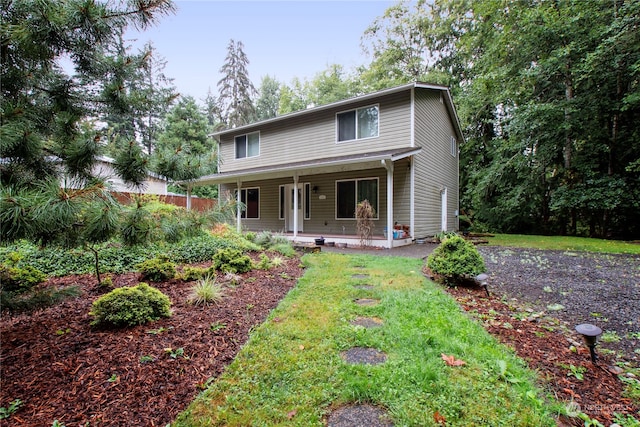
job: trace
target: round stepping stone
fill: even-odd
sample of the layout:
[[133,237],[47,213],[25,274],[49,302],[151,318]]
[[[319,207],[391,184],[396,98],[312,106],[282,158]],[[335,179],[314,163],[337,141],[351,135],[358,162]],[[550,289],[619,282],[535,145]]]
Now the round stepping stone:
[[361,285],[355,285],[354,288],[359,289],[367,290],[371,290],[375,288],[373,285],[363,284],[359,284]]
[[327,421],[327,427],[394,427],[385,411],[381,408],[368,404],[356,404],[341,407],[332,412]]
[[369,275],[367,274],[363,274],[359,273],[358,274],[354,274],[350,277],[354,278],[359,279],[369,278]]
[[366,328],[370,328],[381,327],[383,323],[383,321],[379,319],[371,317],[359,317],[357,318],[351,322],[351,325],[357,326],[361,326]]
[[344,361],[350,364],[362,364],[375,365],[380,364],[385,362],[387,357],[385,353],[379,351],[373,348],[354,347],[350,349],[341,353],[341,356]]
[[359,298],[361,299],[356,299],[354,302],[359,305],[364,306],[374,306],[378,304],[379,302],[379,300],[378,299],[366,298]]

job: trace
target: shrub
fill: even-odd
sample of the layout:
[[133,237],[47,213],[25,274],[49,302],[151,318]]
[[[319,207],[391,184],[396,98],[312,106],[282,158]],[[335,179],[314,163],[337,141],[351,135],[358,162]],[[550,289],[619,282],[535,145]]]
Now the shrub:
[[260,270],[269,270],[272,266],[271,262],[269,258],[266,254],[262,253],[260,255],[260,261],[256,264],[255,268],[259,269]]
[[168,297],[158,290],[145,283],[140,283],[134,287],[124,287],[116,289],[104,295],[93,302],[90,314],[96,318],[90,323],[94,326],[109,326],[122,327],[138,325],[170,316],[170,307],[171,303]]
[[235,249],[222,249],[215,254],[213,258],[213,267],[217,270],[224,272],[239,273],[244,273],[250,271],[252,267],[252,263],[250,258],[239,250]]
[[190,296],[189,297],[189,302],[195,305],[200,305],[202,304],[207,305],[211,303],[215,304],[221,300],[223,296],[223,289],[216,281],[215,276],[209,275],[198,280],[196,284],[192,287]]
[[467,277],[474,277],[482,272],[486,271],[484,260],[473,244],[456,235],[445,239],[434,251],[427,259],[427,267],[434,273],[444,277],[445,282],[455,282]]
[[291,257],[295,256],[296,253],[294,248],[293,247],[290,242],[286,242],[288,243],[282,243],[271,246],[269,250],[280,254],[287,257]]
[[198,280],[203,278],[209,274],[209,269],[202,267],[197,267],[185,266],[182,271],[180,278],[184,281],[189,281]]
[[25,265],[24,267],[16,267],[8,266],[4,264],[0,264],[0,288],[2,291],[20,293],[26,292],[32,289],[32,288],[46,279],[46,275],[39,270],[29,265]]
[[137,266],[138,270],[142,275],[143,280],[148,280],[158,282],[171,279],[176,276],[176,269],[175,264],[164,258],[159,257],[142,262]]

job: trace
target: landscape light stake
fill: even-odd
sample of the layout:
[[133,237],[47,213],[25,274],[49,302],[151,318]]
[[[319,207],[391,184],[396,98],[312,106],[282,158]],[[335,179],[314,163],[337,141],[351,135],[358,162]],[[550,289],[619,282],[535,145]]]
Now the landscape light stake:
[[475,277],[475,281],[479,282],[480,286],[483,287],[488,297],[490,296],[488,289],[488,285],[487,280],[489,277],[486,273],[482,273]]
[[591,324],[580,324],[575,327],[575,330],[582,335],[584,339],[587,346],[589,347],[591,359],[594,364],[596,363],[597,357],[595,352],[595,348],[597,344],[597,340],[598,336],[602,334],[601,328]]

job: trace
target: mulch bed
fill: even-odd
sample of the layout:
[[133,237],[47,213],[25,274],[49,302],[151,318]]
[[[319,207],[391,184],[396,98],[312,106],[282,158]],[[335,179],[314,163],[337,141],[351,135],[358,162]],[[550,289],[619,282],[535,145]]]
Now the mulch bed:
[[[24,402],[9,419],[0,421],[0,426],[50,426],[56,419],[68,426],[89,425],[115,426],[119,425],[164,426],[186,407],[206,385],[208,379],[217,377],[233,359],[248,337],[251,328],[263,322],[268,314],[294,285],[303,272],[298,258],[292,258],[280,267],[267,271],[255,271],[241,275],[241,283],[235,287],[226,287],[226,297],[216,306],[194,306],[186,303],[192,283],[174,281],[152,284],[169,296],[172,302],[173,317],[146,325],[119,330],[97,330],[91,327],[90,303],[106,291],[98,288],[94,277],[86,275],[50,280],[49,286],[79,285],[82,297],[67,300],[56,306],[29,314],[11,315],[4,313],[0,321],[0,406],[7,407],[12,400],[19,399]],[[488,299],[482,288],[446,288],[458,301],[462,308],[481,321],[489,332],[512,348],[538,372],[549,392],[560,400],[578,404],[581,411],[609,426],[615,413],[635,415],[640,408],[622,395],[623,385],[616,375],[606,369],[615,362],[603,354],[596,366],[590,360],[588,349],[579,342],[580,338],[558,327],[558,321],[537,315],[533,309],[527,317],[520,315],[530,309],[516,306],[516,302],[493,293]],[[114,286],[136,285],[139,281],[137,274],[114,275]],[[585,368],[583,381],[568,375],[568,370],[560,365]],[[559,420],[562,425],[583,425],[578,419]]]
[[[484,289],[479,287],[444,287],[470,315],[481,322],[487,331],[496,337],[504,344],[511,348],[537,372],[544,382],[543,386],[561,402],[573,402],[579,406],[579,410],[607,425],[612,424],[614,413],[637,416],[640,406],[622,396],[623,385],[616,373],[609,371],[615,361],[609,357],[598,354],[597,364],[592,363],[589,351],[580,338],[566,329],[562,328],[560,322],[552,318],[538,316],[535,311],[524,307],[518,307],[517,302],[512,300],[508,303],[502,300],[500,295],[493,294],[488,298]],[[568,374],[570,365],[584,369],[582,381]],[[584,422],[576,418],[570,419],[560,419],[561,425],[583,426]],[[522,313],[529,313],[529,316],[522,318]]]
[[[294,285],[303,272],[298,257],[285,260],[284,264],[268,271],[257,270],[241,275],[242,279],[236,287],[225,286],[225,297],[217,305],[195,306],[187,302],[193,282],[172,281],[150,284],[169,296],[172,302],[172,317],[148,324],[119,330],[97,330],[90,326],[91,318],[88,314],[92,302],[107,291],[98,288],[96,279],[89,275],[50,279],[48,286],[78,285],[83,293],[80,297],[67,300],[59,305],[28,314],[11,315],[3,313],[0,324],[1,345],[0,350],[0,406],[7,408],[15,398],[24,402],[10,418],[0,421],[0,426],[51,426],[55,419],[68,426],[89,425],[115,426],[119,425],[164,426],[175,418],[205,386],[208,379],[217,377],[233,359],[247,339],[251,328],[263,322],[268,314]],[[113,275],[114,286],[130,286],[139,283],[138,273]]]

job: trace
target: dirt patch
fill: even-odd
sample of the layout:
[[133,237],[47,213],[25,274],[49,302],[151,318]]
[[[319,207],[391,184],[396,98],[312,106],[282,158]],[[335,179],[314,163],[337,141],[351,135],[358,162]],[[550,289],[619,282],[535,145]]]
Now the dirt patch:
[[[238,286],[225,286],[225,298],[215,306],[194,306],[186,303],[193,282],[172,281],[152,284],[171,298],[173,316],[150,324],[119,330],[97,330],[90,328],[90,303],[105,292],[97,288],[95,279],[88,275],[51,279],[48,286],[78,285],[82,292],[81,297],[65,301],[59,305],[30,314],[2,315],[0,327],[1,344],[0,351],[0,406],[7,407],[12,400],[19,399],[24,403],[10,419],[0,421],[0,426],[50,426],[56,419],[67,425],[124,425],[157,426],[165,425],[187,406],[204,387],[209,379],[217,377],[232,360],[247,339],[251,328],[263,322],[268,314],[294,285],[303,272],[298,258],[291,258],[280,266],[268,271],[254,271],[242,275]],[[114,286],[136,285],[139,281],[137,274],[114,275]]]

